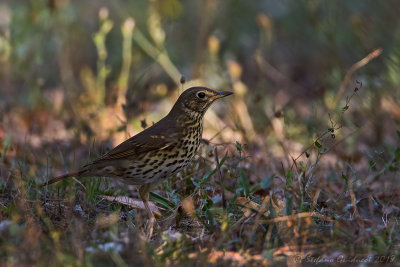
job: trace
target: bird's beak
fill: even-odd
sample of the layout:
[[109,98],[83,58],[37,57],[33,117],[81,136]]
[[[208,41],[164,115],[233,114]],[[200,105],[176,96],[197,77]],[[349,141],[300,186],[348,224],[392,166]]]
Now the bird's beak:
[[216,99],[228,96],[233,94],[233,92],[229,91],[220,91],[216,92],[219,93],[212,98],[215,99]]

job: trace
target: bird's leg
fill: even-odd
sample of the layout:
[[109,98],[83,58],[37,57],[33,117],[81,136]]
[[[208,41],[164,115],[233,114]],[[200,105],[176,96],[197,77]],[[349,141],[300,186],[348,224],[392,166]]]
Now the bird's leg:
[[150,184],[143,184],[139,189],[139,194],[142,200],[149,217],[149,223],[147,233],[147,239],[150,240],[153,232],[154,225],[156,221],[155,217],[149,206],[148,202],[149,200]]

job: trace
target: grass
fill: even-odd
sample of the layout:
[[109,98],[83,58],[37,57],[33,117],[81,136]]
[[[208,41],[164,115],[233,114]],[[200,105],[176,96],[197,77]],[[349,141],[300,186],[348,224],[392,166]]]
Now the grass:
[[[340,3],[339,7],[319,3],[288,1],[282,10],[253,3],[244,6],[234,1],[193,7],[190,3],[168,0],[168,4],[137,2],[131,5],[122,1],[108,5],[52,1],[26,5],[15,3],[0,4],[0,12],[12,15],[9,24],[0,24],[0,81],[2,96],[0,100],[0,260],[1,266],[50,265],[106,266],[222,265],[250,266],[286,264],[290,266],[321,264],[331,265],[394,264],[399,262],[400,227],[399,186],[400,139],[398,93],[398,40],[386,36],[386,22],[398,26],[398,17],[389,3],[376,6],[372,1],[361,8],[353,1]],[[151,241],[142,239],[148,216],[141,207],[136,189],[105,178],[68,179],[39,190],[38,185],[55,175],[76,169],[166,115],[182,89],[193,85],[207,85],[214,88],[234,90],[235,95],[214,105],[206,115],[203,141],[193,162],[180,173],[160,184],[151,194],[150,199],[158,208],[158,227]],[[116,201],[110,201],[101,196],[114,196]]]
[[[57,185],[39,190],[36,186],[42,179],[32,178],[41,172],[46,177],[52,174],[48,155],[36,156],[40,152],[30,148],[20,153],[21,157],[3,156],[3,170],[8,167],[9,178],[2,180],[1,201],[2,205],[1,242],[3,263],[7,265],[34,263],[40,265],[57,264],[70,265],[127,265],[133,264],[160,265],[164,264],[179,265],[210,263],[261,264],[276,262],[298,263],[302,260],[309,263],[338,261],[358,263],[362,261],[392,263],[398,259],[398,209],[395,205],[397,196],[385,187],[370,189],[375,182],[383,178],[394,179],[400,157],[399,140],[395,148],[371,157],[368,170],[357,171],[350,161],[337,161],[335,166],[326,165],[323,160],[341,141],[329,148],[325,146],[326,139],[337,140],[335,126],[331,118],[331,126],[314,140],[310,146],[291,162],[282,163],[281,169],[264,177],[258,177],[255,170],[258,166],[243,144],[237,142],[234,146],[224,145],[218,150],[216,146],[204,141],[194,162],[181,175],[172,177],[151,194],[151,201],[162,209],[162,217],[158,220],[159,228],[150,243],[139,237],[144,228],[146,214],[141,210],[103,200],[100,195],[128,196],[138,198],[136,191],[106,179],[87,178],[78,183],[71,179],[64,181]],[[66,165],[69,157],[60,152],[52,160]],[[5,138],[2,155],[8,155],[13,143]],[[351,107],[350,98],[359,91],[358,86],[351,97],[347,98],[341,112],[345,112]],[[30,166],[33,159],[44,163],[35,170]]]

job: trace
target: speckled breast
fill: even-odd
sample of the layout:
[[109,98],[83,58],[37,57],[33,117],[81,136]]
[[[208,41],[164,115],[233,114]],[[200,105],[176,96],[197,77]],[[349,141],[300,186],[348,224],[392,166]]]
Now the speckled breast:
[[129,184],[135,184],[140,185],[146,183],[154,183],[167,178],[179,172],[193,159],[201,140],[202,134],[202,120],[195,120],[193,124],[187,125],[182,138],[175,145],[159,151],[153,151],[148,153],[138,162],[130,162],[129,171],[125,172],[124,178],[122,181]]

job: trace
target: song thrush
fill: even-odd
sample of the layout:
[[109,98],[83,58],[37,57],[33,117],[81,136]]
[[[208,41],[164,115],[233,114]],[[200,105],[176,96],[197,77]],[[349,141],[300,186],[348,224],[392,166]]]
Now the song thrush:
[[48,185],[69,177],[85,177],[96,176],[116,178],[127,184],[139,185],[139,194],[143,202],[150,219],[148,236],[151,237],[155,220],[154,216],[149,207],[148,202],[150,189],[159,182],[181,171],[192,159],[200,143],[203,127],[203,117],[206,111],[215,100],[233,94],[227,90],[218,92],[205,87],[193,87],[184,91],[180,96],[167,116],[162,119],[158,122],[134,136],[130,138],[99,158],[84,166],[76,172],[72,172],[52,179],[43,184],[42,186]]

